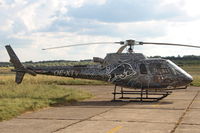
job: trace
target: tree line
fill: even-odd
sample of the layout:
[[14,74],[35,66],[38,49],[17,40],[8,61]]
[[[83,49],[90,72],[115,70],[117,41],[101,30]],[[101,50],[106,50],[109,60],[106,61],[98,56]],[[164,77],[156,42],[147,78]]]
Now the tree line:
[[[63,60],[56,60],[40,61],[36,62],[30,61],[23,62],[23,64],[27,66],[31,65],[36,66],[57,66],[74,65],[80,65],[95,64],[91,61],[93,60],[88,59],[86,60],[75,61]],[[168,56],[164,57],[160,56],[151,56],[148,58],[159,58],[168,59],[174,62],[179,65],[200,65],[200,56],[193,55],[189,55],[181,56],[177,55],[179,56]],[[12,67],[13,65],[9,62],[0,62],[0,67]]]

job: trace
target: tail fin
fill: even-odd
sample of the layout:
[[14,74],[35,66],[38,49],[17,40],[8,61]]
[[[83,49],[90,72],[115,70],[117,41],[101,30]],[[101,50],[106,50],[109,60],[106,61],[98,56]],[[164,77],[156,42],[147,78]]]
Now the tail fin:
[[10,45],[7,45],[5,46],[8,53],[10,57],[10,61],[14,66],[14,68],[16,69],[12,70],[16,72],[16,75],[15,82],[19,84],[21,83],[26,72],[27,73],[28,73],[34,76],[37,74],[35,72],[24,67],[20,61]]

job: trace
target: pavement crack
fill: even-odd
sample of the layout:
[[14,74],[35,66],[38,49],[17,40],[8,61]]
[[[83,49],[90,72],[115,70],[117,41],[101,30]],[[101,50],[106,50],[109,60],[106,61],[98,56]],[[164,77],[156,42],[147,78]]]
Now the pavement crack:
[[119,107],[117,108],[124,109],[133,109],[137,110],[142,109],[146,109],[159,110],[157,109],[162,110],[184,110],[184,108],[169,108],[155,107],[157,108],[149,107]]
[[24,119],[37,120],[64,120],[62,121],[67,120],[81,120],[79,119],[64,119],[58,118],[60,119],[56,118],[15,118],[18,119],[22,119],[26,120]]
[[113,109],[114,108],[111,108],[102,112],[91,116],[85,119],[82,119],[78,121],[64,127],[58,129],[52,132],[54,133],[69,127],[73,125],[77,124],[81,122],[86,121],[92,118],[93,117],[103,114]]
[[[89,117],[85,119],[82,119],[78,121],[64,127],[58,129],[52,132],[54,133],[69,127],[84,121],[88,121],[86,120],[90,121],[88,120],[91,119],[93,117],[98,116],[105,113],[110,111],[114,109],[117,109],[115,108],[111,108],[107,110],[102,112]],[[121,106],[124,106],[128,104],[129,103],[122,105]],[[122,107],[118,107],[120,108]]]
[[200,124],[195,124],[197,123],[193,124],[195,123],[181,123],[184,125],[195,125],[199,126]]
[[170,133],[175,133],[176,130],[183,120],[183,119],[188,111],[189,111],[191,106],[198,95],[199,95],[200,91],[198,91],[192,100],[183,113],[176,123],[174,128],[172,129]]
[[124,120],[87,120],[90,121],[98,121],[107,122],[105,121],[114,122],[124,122],[137,123],[153,123],[166,124],[175,124],[175,122],[163,122],[153,121],[149,121],[135,120],[136,121],[132,120],[126,120],[128,121]]

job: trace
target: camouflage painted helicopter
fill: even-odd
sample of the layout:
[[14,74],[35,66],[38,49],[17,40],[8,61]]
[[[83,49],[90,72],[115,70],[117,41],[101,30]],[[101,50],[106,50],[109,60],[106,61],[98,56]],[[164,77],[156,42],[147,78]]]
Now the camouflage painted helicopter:
[[[114,43],[122,45],[116,53],[109,53],[104,59],[96,57],[93,58],[93,61],[99,63],[96,65],[87,65],[65,66],[37,67],[29,66],[23,66],[13,50],[10,45],[5,46],[10,57],[10,60],[13,64],[15,69],[12,71],[16,72],[16,83],[21,83],[25,74],[28,73],[34,76],[37,74],[60,76],[76,78],[90,79],[94,80],[98,80],[110,82],[115,85],[113,95],[114,93],[114,101],[116,98],[116,94],[120,94],[122,99],[133,99],[143,101],[157,101],[162,99],[167,96],[173,91],[170,90],[181,89],[186,89],[187,87],[193,80],[192,76],[190,75],[178,66],[169,60],[158,58],[148,58],[141,53],[133,53],[133,46],[138,45],[148,44],[161,45],[182,46],[189,47],[200,48],[200,46],[186,45],[182,44],[162,43],[144,42],[140,42],[133,40],[125,40],[127,41],[113,42],[105,42],[91,43],[79,44],[64,46],[47,48],[42,50],[44,50],[76,46],[88,45],[101,44]],[[125,94],[138,95],[140,97],[124,97]],[[121,53],[127,47],[129,47],[127,53]],[[121,87],[120,91],[115,90],[117,86]],[[135,88],[130,91],[125,88]]]

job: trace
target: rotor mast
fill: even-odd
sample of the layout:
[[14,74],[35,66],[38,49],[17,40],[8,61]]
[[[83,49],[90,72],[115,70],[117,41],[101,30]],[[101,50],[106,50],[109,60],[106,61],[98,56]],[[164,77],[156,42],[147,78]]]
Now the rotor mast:
[[128,53],[133,53],[133,49],[136,42],[134,41],[136,40],[128,40],[126,41],[128,46],[129,46],[128,51]]
[[122,46],[118,49],[117,53],[122,53],[123,50],[128,46],[129,46],[128,51],[128,53],[133,53],[134,51],[133,52],[134,46],[135,45],[144,45],[142,44],[144,43],[140,42],[130,39],[131,40],[122,41],[118,42],[122,45],[124,46]]

